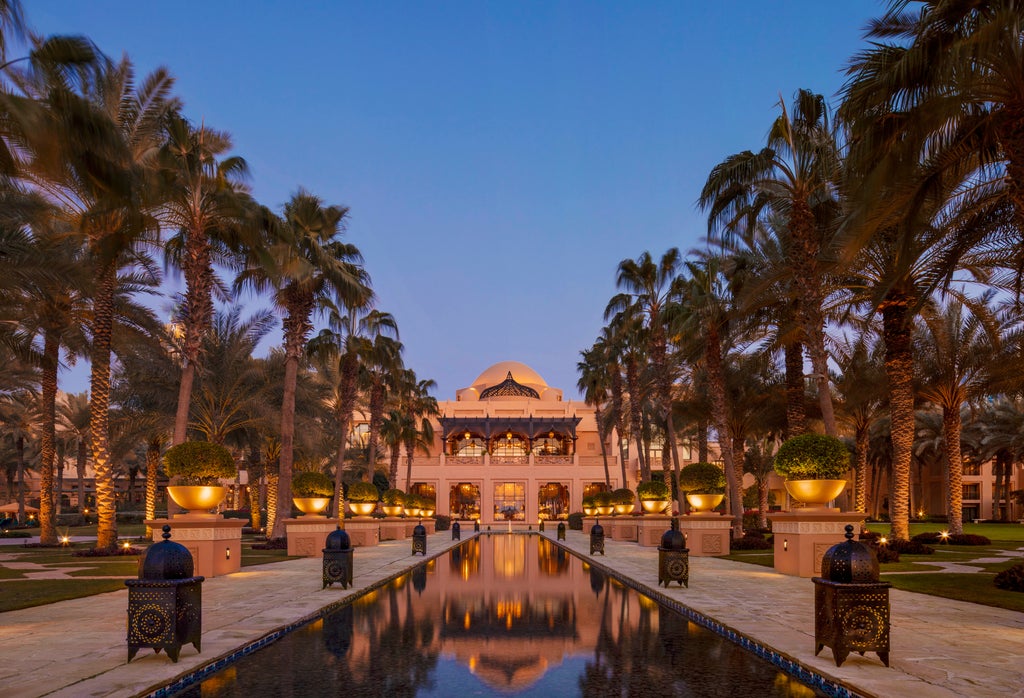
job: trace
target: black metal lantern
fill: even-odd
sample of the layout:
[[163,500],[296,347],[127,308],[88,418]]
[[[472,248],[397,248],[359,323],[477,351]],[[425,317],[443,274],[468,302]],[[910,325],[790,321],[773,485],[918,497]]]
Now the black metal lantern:
[[564,522],[559,522],[557,529],[557,534],[556,536],[557,540],[565,541],[566,532],[566,526]]
[[600,524],[598,520],[591,529],[590,534],[590,554],[600,553],[601,555],[605,555],[605,536],[603,527]]
[[479,520],[474,520],[474,532],[478,533],[479,531],[480,533],[480,525]]
[[422,523],[418,523],[413,529],[412,540],[412,555],[419,553],[426,555],[426,530]]
[[822,576],[811,579],[815,585],[815,656],[826,646],[832,649],[837,668],[842,665],[852,650],[862,655],[869,651],[875,652],[885,666],[889,667],[890,623],[889,582],[879,582],[879,567],[874,551],[853,539],[853,525],[846,525],[846,541],[832,546],[822,557]]
[[541,532],[545,532],[545,524],[543,519],[540,519],[539,522],[539,529],[537,529]]
[[688,588],[689,563],[685,537],[682,532],[673,528],[669,530],[663,535],[658,549],[659,553],[659,566],[658,579],[659,587],[663,582],[667,589],[671,582],[675,581]]
[[461,540],[461,525],[457,521],[452,524],[451,533],[452,540]]
[[166,524],[163,528],[163,541],[150,546],[140,568],[139,579],[124,581],[129,590],[128,609],[128,661],[130,662],[140,648],[151,647],[157,652],[164,650],[174,663],[178,661],[181,646],[190,643],[201,652],[201,587],[204,577],[193,575],[194,565],[191,553],[183,546],[169,540],[171,527]]
[[349,534],[339,526],[326,537],[323,553],[322,579],[324,588],[336,582],[340,582],[344,589],[353,584],[353,551]]

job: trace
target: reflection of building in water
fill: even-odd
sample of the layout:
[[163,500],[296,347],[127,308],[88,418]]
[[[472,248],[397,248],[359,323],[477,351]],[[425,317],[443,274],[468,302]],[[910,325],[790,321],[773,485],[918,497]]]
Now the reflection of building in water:
[[[457,391],[455,400],[438,403],[441,416],[436,422],[435,439],[429,456],[418,454],[413,458],[412,483],[396,482],[400,488],[435,499],[437,513],[463,519],[478,519],[485,523],[520,521],[535,524],[540,519],[563,518],[573,511],[580,511],[582,496],[606,488],[605,467],[593,409],[582,402],[563,401],[563,390],[549,386],[532,368],[518,362],[508,361],[493,365],[478,376],[471,386]],[[612,431],[605,444],[611,488],[636,487],[638,467],[634,451],[627,464],[627,482],[623,482],[619,448]],[[697,458],[684,443],[679,455],[685,464]],[[655,441],[652,450],[652,462],[661,464],[661,446]]]
[[421,651],[454,658],[492,688],[511,692],[525,689],[570,656],[592,656],[595,645],[619,641],[623,633],[634,632],[639,624],[656,638],[659,622],[656,604],[605,578],[600,590],[594,591],[590,571],[548,541],[525,535],[493,535],[466,541],[448,563],[428,567],[425,588],[418,594],[407,577],[375,593],[374,603],[379,615],[372,619],[364,619],[351,637],[350,671],[358,677],[371,665],[378,637],[394,627],[397,636],[416,637],[422,644]]

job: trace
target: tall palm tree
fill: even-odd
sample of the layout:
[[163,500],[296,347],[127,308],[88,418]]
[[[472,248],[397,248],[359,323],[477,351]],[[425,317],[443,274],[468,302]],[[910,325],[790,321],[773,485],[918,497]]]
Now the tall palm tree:
[[[742,535],[743,506],[740,480],[736,476],[733,437],[729,425],[730,408],[723,357],[729,330],[731,303],[723,274],[721,258],[709,254],[698,260],[685,262],[685,282],[681,304],[683,311],[673,329],[675,335],[691,339],[687,350],[693,361],[698,361],[704,365],[712,407],[712,414],[726,475],[729,502],[735,536]],[[679,510],[684,511],[681,492]]]
[[[406,490],[410,491],[411,485],[412,467],[415,454],[418,451],[428,454],[433,446],[434,432],[432,418],[439,415],[437,400],[429,393],[436,388],[436,382],[431,379],[418,379],[413,369],[406,369],[400,376],[397,393],[399,405],[404,412],[405,420],[413,427],[404,431],[403,440],[406,456]],[[397,479],[397,471],[393,476]]]
[[734,228],[753,227],[752,221],[762,216],[778,216],[785,220],[786,249],[797,301],[796,312],[804,329],[826,432],[835,436],[836,430],[828,378],[828,366],[824,335],[824,285],[838,205],[835,194],[841,163],[836,133],[824,97],[802,88],[796,94],[790,111],[783,100],[779,101],[780,113],[769,131],[766,147],[757,152],[745,151],[731,156],[713,168],[698,200],[700,207],[709,212],[709,230],[727,234]]
[[[643,411],[647,396],[646,386],[642,383],[642,368],[646,360],[646,343],[643,326],[635,314],[623,311],[615,315],[609,323],[608,328],[614,340],[613,345],[618,362],[623,365],[629,428],[628,433],[636,445],[641,479],[646,481],[651,479],[651,470],[643,440]],[[625,481],[625,471],[623,475]]]
[[[603,410],[610,398],[610,375],[604,346],[596,342],[591,348],[580,352],[582,360],[577,363],[577,370],[580,376],[576,385],[582,393],[586,404],[593,407],[596,427],[600,442],[600,446],[605,475],[606,484],[610,489],[611,485],[606,443],[609,429],[609,423]],[[623,487],[627,482],[623,471]]]
[[213,295],[220,288],[213,265],[230,261],[232,248],[237,248],[243,239],[239,234],[245,227],[248,200],[242,182],[247,175],[246,162],[238,157],[223,157],[232,147],[228,134],[210,129],[204,125],[197,128],[176,113],[167,120],[165,141],[160,152],[160,163],[167,192],[161,215],[163,225],[175,231],[164,249],[168,260],[183,271],[186,284],[184,301],[176,320],[181,323],[183,335],[182,346],[183,362],[172,445],[185,442],[193,383],[205,333],[209,331],[213,317]]
[[86,500],[84,485],[85,474],[88,462],[88,446],[91,440],[89,434],[90,420],[89,399],[86,393],[64,394],[62,401],[57,405],[58,421],[69,445],[74,446],[76,451],[77,499],[77,514],[85,516]]
[[966,403],[983,395],[987,387],[992,358],[999,348],[1000,334],[994,317],[988,308],[989,294],[968,307],[954,299],[943,307],[925,306],[915,344],[920,380],[920,396],[942,410],[943,452],[948,482],[948,509],[950,532],[957,534],[963,533],[962,504],[961,410]]
[[284,387],[282,401],[276,511],[267,515],[282,520],[291,514],[291,478],[294,455],[295,413],[295,394],[299,365],[305,353],[306,343],[313,326],[313,315],[338,299],[346,301],[340,304],[359,305],[369,292],[365,270],[361,266],[361,255],[356,247],[339,239],[349,210],[345,207],[325,206],[321,199],[301,189],[285,204],[282,217],[274,227],[276,236],[270,253],[276,269],[271,270],[252,255],[249,263],[236,280],[238,286],[252,285],[257,291],[273,289],[275,305],[284,313],[283,321],[285,357]]
[[368,455],[368,469],[366,476],[368,481],[372,480],[374,470],[377,461],[380,431],[389,390],[399,381],[405,368],[403,364],[401,355],[403,348],[401,342],[379,334],[372,341],[362,342],[361,372],[363,391],[368,401],[369,432],[367,441]]

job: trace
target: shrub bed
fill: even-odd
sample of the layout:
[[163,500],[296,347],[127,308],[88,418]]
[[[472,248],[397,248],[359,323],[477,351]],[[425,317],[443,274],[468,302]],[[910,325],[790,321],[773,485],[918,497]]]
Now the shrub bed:
[[1024,563],[1021,563],[999,573],[995,576],[994,583],[997,588],[1009,591],[1024,592]]
[[865,541],[866,543],[874,552],[879,563],[888,563],[899,562],[900,558],[900,554],[898,550],[888,545],[881,545],[877,543],[877,539]]
[[435,515],[435,531],[445,531],[450,529],[451,522],[451,518],[446,515]]
[[759,531],[748,531],[742,538],[731,541],[730,546],[731,550],[758,550],[769,549],[773,547],[773,543],[769,540]]
[[571,530],[575,530],[582,531],[583,527],[583,521],[584,515],[580,512],[569,513],[567,520],[568,522],[568,528]]
[[939,532],[926,532],[914,536],[911,540],[921,543],[931,545],[946,543],[945,544],[969,546],[987,546],[992,544],[991,540],[984,536],[972,534],[951,534],[944,540]]

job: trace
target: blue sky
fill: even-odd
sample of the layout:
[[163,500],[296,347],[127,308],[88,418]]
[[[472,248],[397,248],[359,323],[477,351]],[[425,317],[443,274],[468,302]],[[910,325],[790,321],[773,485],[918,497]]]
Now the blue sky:
[[[276,209],[300,186],[352,211],[346,238],[362,250],[382,309],[396,315],[410,368],[438,382],[437,398],[450,399],[488,366],[502,360],[522,361],[574,398],[577,360],[599,333],[619,262],[648,250],[657,257],[668,248],[694,249],[707,229],[694,204],[710,168],[732,153],[761,147],[780,100],[805,87],[832,97],[842,85],[844,64],[863,45],[863,26],[885,8],[875,0],[802,0],[695,2],[281,2],[90,0],[36,0],[27,6],[28,20],[39,33],[84,33],[109,55],[129,54],[142,74],[164,64],[175,76],[187,117],[233,133],[237,153],[250,162],[254,195]],[[80,369],[62,379],[67,390],[84,390],[88,382]]]

